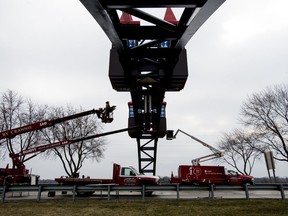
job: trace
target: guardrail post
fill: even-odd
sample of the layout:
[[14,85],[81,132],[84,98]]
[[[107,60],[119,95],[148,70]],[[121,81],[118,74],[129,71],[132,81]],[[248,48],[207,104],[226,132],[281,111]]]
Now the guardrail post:
[[38,190],[37,201],[40,201],[41,197],[42,187],[42,185],[39,185]]
[[75,199],[77,191],[77,186],[75,185],[73,185],[73,201],[75,201]]
[[108,200],[110,200],[110,195],[111,189],[111,185],[109,183],[108,188]]
[[145,185],[142,185],[142,200],[145,200]]
[[210,184],[209,187],[209,198],[212,198],[213,200],[214,196],[214,184]]
[[5,200],[6,191],[7,187],[6,189],[7,186],[3,186],[2,195],[1,199],[2,201],[3,204]]
[[280,183],[279,188],[281,194],[281,198],[284,199],[285,199],[285,196],[283,184],[281,184]]
[[249,199],[249,192],[247,184],[244,184],[243,186],[245,191],[246,199]]
[[177,194],[177,200],[179,200],[179,184],[176,184]]

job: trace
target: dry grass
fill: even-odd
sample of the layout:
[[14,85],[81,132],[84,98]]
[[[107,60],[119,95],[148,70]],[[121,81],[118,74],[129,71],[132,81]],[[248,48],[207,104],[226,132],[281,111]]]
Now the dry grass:
[[104,216],[108,215],[129,216],[147,215],[152,216],[171,215],[216,216],[241,216],[245,215],[254,216],[258,215],[265,216],[271,215],[284,216],[288,216],[288,200],[262,199],[253,199],[248,200],[242,199],[235,199],[199,200],[195,199],[191,200],[183,200],[179,201],[175,200],[132,201],[122,200],[107,201],[91,199],[85,200],[78,200],[74,202],[70,200],[45,200],[39,202],[26,200],[11,201],[0,204],[0,215],[34,216],[43,215],[47,216],[62,215],[72,216],[85,215],[99,215]]

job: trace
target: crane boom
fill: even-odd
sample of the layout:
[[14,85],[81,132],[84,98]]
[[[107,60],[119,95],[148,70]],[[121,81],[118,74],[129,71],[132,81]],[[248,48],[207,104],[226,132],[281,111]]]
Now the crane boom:
[[194,140],[200,143],[204,146],[210,149],[213,153],[213,154],[208,155],[204,156],[194,159],[191,160],[192,164],[197,165],[199,165],[200,161],[202,162],[221,157],[223,156],[223,152],[222,152],[208,144],[193,136],[179,129],[178,129],[173,137],[173,131],[167,131],[167,135],[166,137],[168,140],[175,139],[178,133],[180,132],[188,136]]
[[[127,128],[111,131],[99,134],[96,134],[88,136],[71,139],[64,140],[57,142],[34,147],[30,149],[24,150],[18,153],[11,154],[9,155],[11,158],[13,162],[13,166],[20,168],[21,167],[25,167],[23,163],[32,158],[39,154],[37,153],[43,152],[47,150],[59,147],[64,146],[78,142],[96,138],[122,132],[132,130],[137,128],[136,126],[134,127]],[[24,161],[20,161],[18,157],[26,155],[34,153],[36,153]]]
[[97,117],[101,119],[102,121],[103,122],[108,123],[112,122],[113,118],[110,117],[109,114],[112,113],[116,106],[108,106],[107,105],[110,102],[106,102],[106,103],[106,107],[104,108],[94,109],[75,114],[63,117],[50,120],[46,120],[27,125],[9,130],[4,131],[0,132],[0,140],[2,139],[9,138],[13,138],[18,135],[36,130],[38,130],[46,128],[62,122],[89,115],[93,114],[97,114]]
[[177,135],[180,131],[181,132],[186,135],[198,142],[202,144],[204,146],[208,148],[214,153],[222,153],[222,152],[206,143],[195,137],[179,129],[178,129],[175,134],[174,137],[175,139]]

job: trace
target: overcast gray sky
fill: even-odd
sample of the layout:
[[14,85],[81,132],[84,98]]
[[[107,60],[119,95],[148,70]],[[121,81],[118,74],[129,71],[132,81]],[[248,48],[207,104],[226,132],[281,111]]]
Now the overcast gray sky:
[[[228,132],[239,126],[238,122],[240,106],[248,96],[274,84],[287,83],[288,77],[288,41],[288,0],[227,0],[198,31],[186,46],[188,55],[189,77],[184,89],[180,92],[166,93],[168,129],[176,130],[179,128],[216,147],[223,132]],[[129,93],[116,92],[112,89],[108,76],[108,65],[111,43],[97,23],[78,0],[0,0],[0,91],[13,90],[37,103],[59,106],[71,105],[88,109],[102,107],[107,99],[117,106],[114,116],[115,120],[111,125],[104,125],[103,132],[127,127]],[[125,133],[106,137],[108,144],[104,159],[99,163],[87,162],[81,173],[93,177],[110,177],[112,172],[112,162],[127,165],[132,165],[138,168],[136,142]],[[179,134],[178,139],[171,141],[159,140],[158,145],[157,174],[162,176],[170,175],[171,171],[176,172],[179,164],[190,164],[191,159],[212,153],[207,149],[184,135]],[[54,178],[65,174],[59,162],[34,158],[25,165],[43,178]],[[263,158],[258,161],[252,174],[259,177],[267,175]],[[287,176],[287,163],[277,163],[276,173],[280,176]]]

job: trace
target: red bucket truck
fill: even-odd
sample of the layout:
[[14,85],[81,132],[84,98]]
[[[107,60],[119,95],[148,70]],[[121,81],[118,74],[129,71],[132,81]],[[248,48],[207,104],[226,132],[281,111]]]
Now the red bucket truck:
[[222,184],[235,185],[254,184],[254,179],[252,176],[246,175],[241,175],[236,172],[231,170],[227,170],[222,166],[204,166],[184,165],[180,165],[178,169],[178,177],[175,177],[172,172],[171,179],[171,183],[186,184],[198,185],[213,184]]
[[222,152],[208,144],[189,134],[179,129],[178,129],[174,136],[172,130],[167,131],[167,139],[171,140],[177,137],[175,136],[180,132],[188,136],[192,139],[200,143],[204,146],[210,149],[214,153],[191,160],[192,165],[180,165],[178,169],[178,177],[175,177],[172,172],[171,177],[171,183],[188,184],[198,185],[205,184],[226,184],[233,185],[254,184],[254,177],[247,175],[241,175],[236,172],[231,170],[227,170],[222,166],[201,166],[199,162],[202,162],[221,157],[223,156],[223,152]]

